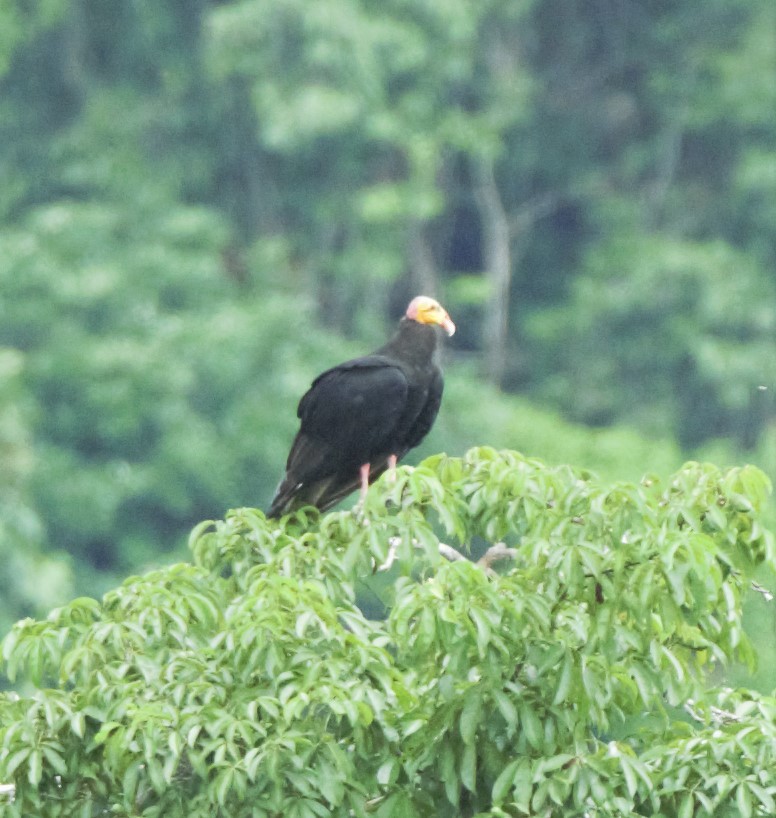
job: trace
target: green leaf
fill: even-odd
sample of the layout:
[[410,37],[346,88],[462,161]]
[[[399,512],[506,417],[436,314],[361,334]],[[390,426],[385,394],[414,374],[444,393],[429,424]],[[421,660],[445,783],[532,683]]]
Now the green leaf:
[[520,725],[530,745],[535,749],[542,749],[544,742],[544,736],[541,722],[537,715],[532,708],[527,702],[522,702],[519,708],[520,718]]
[[620,766],[624,775],[628,793],[631,798],[634,798],[638,789],[638,783],[636,774],[631,765],[630,759],[624,752],[619,755]]
[[439,774],[444,784],[445,794],[449,802],[455,807],[459,806],[461,791],[461,781],[459,776],[456,752],[461,750],[460,745],[456,742],[446,741],[440,749],[438,757],[438,764]]
[[497,689],[492,691],[492,695],[502,716],[509,727],[513,728],[517,725],[518,719],[517,709],[508,694]]
[[494,783],[492,791],[492,799],[495,804],[501,803],[506,797],[511,790],[513,785],[516,771],[521,763],[521,759],[517,758],[506,765],[501,772]]
[[529,759],[520,759],[515,773],[513,783],[514,801],[523,813],[527,813],[530,808],[531,801],[533,794],[533,778],[532,765]]
[[393,757],[382,764],[379,768],[376,775],[376,779],[380,785],[386,787],[395,783],[399,770],[398,760]]
[[466,745],[473,745],[476,735],[482,716],[482,700],[480,692],[477,688],[470,688],[465,695],[464,704],[460,717],[459,728],[462,739]]
[[740,818],[751,818],[753,811],[751,792],[746,781],[740,783],[736,789],[735,800]]
[[469,615],[475,624],[477,635],[477,645],[480,656],[484,656],[488,645],[491,639],[491,629],[490,625],[482,611],[475,607],[469,608]]
[[752,794],[759,800],[761,807],[765,810],[767,814],[774,815],[776,814],[776,801],[771,793],[764,787],[754,782],[748,782],[748,786]]
[[61,754],[48,744],[43,744],[42,747],[43,754],[48,765],[52,767],[57,774],[64,775],[67,773],[67,765]]
[[41,780],[42,776],[43,763],[42,752],[38,749],[34,749],[29,753],[28,764],[27,778],[31,786],[37,787]]
[[574,670],[573,660],[570,653],[566,653],[564,657],[559,676],[555,693],[553,700],[553,705],[558,705],[562,703],[566,700],[572,684],[573,678],[573,668]]
[[6,776],[11,777],[19,765],[26,760],[33,750],[29,747],[25,747],[12,754],[8,760],[4,765],[4,771]]
[[462,785],[472,793],[476,792],[477,764],[477,749],[475,744],[464,745],[463,753],[461,759],[460,773]]
[[404,738],[411,736],[419,730],[423,728],[426,724],[425,720],[421,719],[416,719],[409,722],[405,727],[403,731]]
[[418,818],[419,813],[406,792],[400,791],[390,795],[386,800],[381,803],[377,810],[376,815],[380,818],[395,818],[398,816],[409,818]]
[[540,760],[538,768],[544,776],[547,772],[552,772],[565,766],[576,757],[567,753],[564,753]]
[[70,721],[71,729],[79,738],[83,738],[85,730],[85,714],[82,712],[75,712],[72,716]]

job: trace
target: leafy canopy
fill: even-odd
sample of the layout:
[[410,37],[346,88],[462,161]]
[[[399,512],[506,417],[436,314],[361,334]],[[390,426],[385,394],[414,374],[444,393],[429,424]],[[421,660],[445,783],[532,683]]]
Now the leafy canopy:
[[[748,691],[710,688],[708,671],[733,659],[752,663],[756,655],[741,626],[741,602],[756,564],[774,565],[773,537],[757,519],[770,487],[765,476],[751,466],[724,471],[691,462],[667,481],[603,485],[587,472],[546,465],[513,452],[480,448],[459,459],[438,455],[373,487],[361,512],[299,513],[278,523],[249,508],[197,527],[190,537],[195,560],[129,579],[101,600],[77,599],[42,621],[20,621],[2,645],[7,673],[35,685],[34,693],[0,697],[0,781],[16,783],[15,801],[4,806],[4,815],[213,816],[580,816],[773,814],[776,791],[776,700]],[[368,620],[357,603],[356,586],[394,553],[387,619]],[[468,560],[447,561],[440,556],[439,540],[459,550],[501,542],[515,550],[501,575]]]

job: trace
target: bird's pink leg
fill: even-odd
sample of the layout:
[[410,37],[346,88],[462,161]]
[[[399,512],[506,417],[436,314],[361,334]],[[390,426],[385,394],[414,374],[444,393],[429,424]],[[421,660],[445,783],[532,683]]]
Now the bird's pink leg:
[[362,521],[363,525],[368,526],[370,521],[362,517],[369,484],[369,480],[371,464],[367,462],[361,465],[359,469],[360,479],[360,485],[359,498],[357,502],[353,507],[352,512],[356,517]]
[[360,468],[360,480],[361,484],[360,493],[360,504],[365,500],[369,484],[370,467],[370,463],[365,463]]
[[389,478],[390,482],[396,482],[396,475],[397,457],[395,454],[391,454],[388,458],[388,464]]

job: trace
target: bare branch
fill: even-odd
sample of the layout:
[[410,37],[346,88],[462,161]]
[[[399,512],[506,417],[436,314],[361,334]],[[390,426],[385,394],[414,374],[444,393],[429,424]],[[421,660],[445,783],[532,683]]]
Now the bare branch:
[[751,580],[751,586],[752,590],[756,592],[761,594],[767,602],[771,602],[774,598],[774,594],[768,589],[756,582],[757,581]]
[[[491,565],[496,562],[516,558],[518,553],[516,549],[508,548],[502,541],[490,547],[482,557],[474,564],[492,574]],[[389,542],[389,550],[384,562],[375,569],[379,572],[389,570],[396,560],[398,549],[401,543],[401,539],[397,537],[390,537]],[[469,561],[467,557],[459,551],[446,543],[438,542],[438,549],[441,556],[450,561]],[[412,544],[415,549],[422,549],[422,545],[415,540]]]
[[377,572],[387,571],[391,568],[396,559],[398,547],[401,541],[396,537],[389,538],[389,549],[385,561],[374,570]]
[[425,233],[423,223],[416,219],[410,226],[409,251],[409,260],[411,272],[414,280],[414,291],[436,297],[439,291],[439,273],[434,258],[433,251]]
[[513,210],[509,219],[509,229],[510,237],[514,238],[530,230],[536,222],[556,212],[569,196],[565,192],[557,191],[545,191],[529,199]]
[[517,549],[507,547],[503,542],[498,542],[489,548],[477,562],[477,565],[486,569],[490,569],[491,565],[496,562],[517,558],[518,553]]
[[453,547],[444,543],[440,542],[438,548],[441,555],[450,561],[467,561],[467,558]]
[[[391,568],[396,559],[398,548],[401,543],[401,539],[397,537],[391,537],[389,540],[389,550],[385,561],[381,565],[377,567],[376,571],[384,571]],[[450,561],[466,560],[467,558],[453,547],[439,541],[438,546],[439,553],[444,557]],[[415,539],[412,544],[415,549],[422,549],[422,545]]]
[[607,190],[607,186],[602,178],[590,178],[563,189],[543,191],[528,199],[513,209],[509,214],[509,227],[510,237],[514,239],[530,231],[537,222],[555,213],[568,203],[582,197],[599,195]]
[[511,239],[508,219],[496,179],[493,159],[481,158],[475,161],[473,171],[475,180],[474,195],[480,215],[483,240],[483,259],[486,275],[490,285],[489,300],[483,325],[483,336],[485,343],[488,378],[495,384],[500,384],[506,365],[509,311],[509,296],[512,272]]
[[367,812],[372,812],[376,810],[385,799],[388,796],[384,795],[380,795],[372,798],[366,801],[364,806]]
[[[740,722],[740,717],[734,713],[722,709],[712,705],[709,709],[711,722],[715,724],[725,724],[733,722]],[[691,699],[684,704],[684,710],[695,720],[705,724],[707,719],[695,709],[695,702]]]

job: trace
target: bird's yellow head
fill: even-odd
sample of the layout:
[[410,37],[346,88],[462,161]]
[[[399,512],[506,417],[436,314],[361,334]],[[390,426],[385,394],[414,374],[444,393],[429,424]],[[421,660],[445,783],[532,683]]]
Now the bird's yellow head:
[[435,299],[422,295],[414,298],[410,303],[406,312],[406,317],[419,323],[424,324],[436,324],[442,327],[450,337],[454,334],[456,327],[447,312]]

